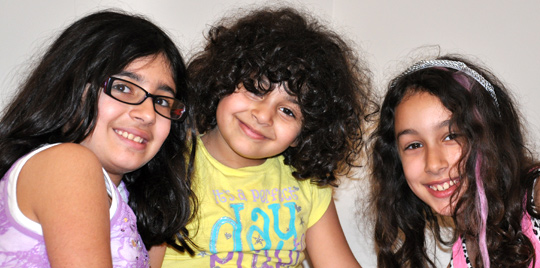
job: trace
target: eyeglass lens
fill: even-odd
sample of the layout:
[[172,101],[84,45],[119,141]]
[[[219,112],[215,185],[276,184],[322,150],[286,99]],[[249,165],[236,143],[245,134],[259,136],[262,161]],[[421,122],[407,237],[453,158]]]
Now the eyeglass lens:
[[107,86],[109,95],[118,100],[125,103],[135,105],[141,104],[147,97],[147,96],[152,97],[154,109],[159,114],[167,118],[175,120],[180,119],[185,111],[185,105],[180,101],[172,96],[154,95],[149,94],[148,92],[139,86],[131,82],[117,78],[111,77]]

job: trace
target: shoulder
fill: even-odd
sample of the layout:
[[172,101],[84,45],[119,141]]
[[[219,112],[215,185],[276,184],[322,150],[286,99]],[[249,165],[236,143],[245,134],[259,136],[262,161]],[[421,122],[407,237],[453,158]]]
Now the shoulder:
[[29,219],[40,224],[51,264],[58,263],[68,266],[73,266],[81,260],[98,260],[101,267],[111,266],[111,241],[110,208],[111,204],[108,195],[102,166],[92,151],[79,144],[60,144],[45,149],[32,156],[26,163],[20,173],[17,188],[17,199],[21,212]]
[[99,168],[101,171],[101,164],[95,154],[89,149],[79,144],[69,143],[64,143],[49,148],[38,153],[29,160],[27,165],[29,168],[33,167],[39,169],[44,169],[46,170],[51,169],[60,171],[64,169],[69,169],[76,173],[79,170],[83,170]]
[[23,168],[20,174],[21,178],[28,177],[38,177],[45,182],[51,180],[50,182],[61,183],[63,179],[83,182],[85,179],[97,176],[103,177],[101,164],[95,154],[89,149],[81,145],[72,143],[64,143],[46,149],[38,153],[34,157],[30,158]]
[[71,143],[63,143],[61,144],[39,148],[29,153],[26,160],[23,164],[20,176],[33,175],[40,177],[48,172],[56,173],[68,169],[75,172],[80,171],[82,172],[86,170],[99,168],[101,171],[101,165],[96,155],[90,150],[82,145]]
[[103,170],[99,161],[92,151],[81,145],[66,143],[51,147],[39,152],[30,158],[23,167],[19,175],[17,186],[17,191],[18,201],[21,211],[31,219],[34,220],[39,217],[40,213],[48,211],[48,208],[55,208],[60,209],[63,205],[68,204],[74,207],[77,199],[86,202],[91,201],[97,205],[97,200],[106,200],[107,196]]
[[321,195],[326,197],[330,197],[332,195],[333,189],[331,186],[319,186],[313,183],[311,179],[299,180],[292,175],[297,170],[291,166],[284,163],[284,158],[281,154],[280,156],[269,158],[265,164],[267,164],[272,167],[266,169],[270,172],[275,172],[280,173],[281,182],[285,181],[289,184],[297,187],[306,192],[310,192],[314,195]]
[[91,150],[87,148],[82,145],[73,143],[62,143],[42,151],[35,155],[32,159],[35,161],[45,160],[50,161],[54,158],[53,162],[58,161],[71,161],[79,159],[93,161],[91,160],[99,161],[95,155]]

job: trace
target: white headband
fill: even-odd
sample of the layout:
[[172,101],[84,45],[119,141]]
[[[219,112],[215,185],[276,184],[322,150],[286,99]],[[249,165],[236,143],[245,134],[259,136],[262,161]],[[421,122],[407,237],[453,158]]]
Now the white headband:
[[399,76],[401,77],[407,75],[420,70],[429,68],[434,67],[442,67],[449,68],[460,71],[464,73],[473,78],[486,89],[493,99],[498,109],[499,109],[498,101],[493,87],[484,77],[474,70],[470,68],[464,63],[459,61],[445,60],[423,60],[416,63],[410,67]]

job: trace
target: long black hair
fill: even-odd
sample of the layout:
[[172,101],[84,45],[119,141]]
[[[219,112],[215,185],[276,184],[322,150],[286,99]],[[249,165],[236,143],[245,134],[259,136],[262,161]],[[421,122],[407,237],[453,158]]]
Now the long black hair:
[[[45,143],[67,142],[80,143],[94,130],[97,116],[97,102],[103,83],[107,77],[119,73],[132,61],[142,57],[161,54],[168,60],[177,90],[176,97],[189,106],[190,102],[185,77],[186,73],[184,61],[176,46],[163,30],[142,16],[132,15],[117,11],[108,10],[94,13],[80,19],[65,29],[49,48],[21,86],[16,96],[7,108],[0,121],[0,174],[4,174],[18,158]],[[190,189],[193,147],[189,149],[187,140],[191,138],[191,145],[195,144],[192,112],[188,107],[187,118],[183,122],[172,121],[170,133],[156,156],[141,168],[125,175],[123,179],[130,194],[129,203],[137,216],[138,229],[147,248],[166,242],[173,244],[176,236],[182,244],[186,244],[181,233],[186,231],[184,227],[192,216],[191,208],[196,201]]]
[[[480,252],[479,234],[482,227],[477,214],[482,208],[476,201],[479,195],[476,180],[481,180],[487,201],[486,241],[491,267],[527,267],[534,257],[534,249],[528,237],[523,234],[521,224],[524,211],[523,201],[532,188],[533,177],[537,175],[529,171],[537,164],[526,147],[520,116],[508,91],[500,81],[488,71],[456,55],[436,58],[462,62],[485,78],[493,86],[495,97],[469,75],[453,69],[440,67],[428,68],[398,76],[391,81],[382,106],[378,125],[373,135],[373,186],[372,199],[376,214],[375,239],[379,267],[435,267],[434,262],[426,252],[425,230],[429,229],[440,242],[450,244],[441,238],[438,218],[431,208],[413,193],[406,181],[396,144],[395,121],[395,109],[405,97],[420,92],[426,92],[438,98],[452,114],[450,121],[451,130],[456,129],[462,143],[462,154],[457,167],[462,182],[452,198],[460,197],[453,210],[454,240],[460,234]],[[479,254],[473,267],[484,267],[481,254]],[[526,208],[532,215],[536,215],[529,198]],[[463,84],[470,84],[469,89]],[[479,170],[478,177],[476,171],[477,166]]]

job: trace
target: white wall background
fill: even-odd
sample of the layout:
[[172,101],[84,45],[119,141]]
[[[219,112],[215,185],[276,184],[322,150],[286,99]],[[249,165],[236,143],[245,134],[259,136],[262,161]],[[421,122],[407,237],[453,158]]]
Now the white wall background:
[[[419,0],[398,1],[340,0],[279,1],[272,4],[289,4],[309,10],[328,23],[333,28],[353,41],[373,71],[375,85],[382,89],[389,79],[415,58],[427,54],[457,52],[476,57],[486,65],[513,90],[526,120],[533,151],[538,152],[540,121],[540,91],[538,89],[540,73],[540,8],[540,1],[491,1],[485,0],[467,1],[463,0],[447,1]],[[76,19],[90,12],[105,8],[114,7],[146,15],[169,32],[186,57],[197,51],[208,26],[227,13],[234,12],[235,8],[261,5],[269,1],[258,0],[125,0],[121,1],[103,0],[0,0],[0,108],[4,107],[12,95],[16,86],[27,73],[35,57],[59,32]],[[359,262],[365,267],[376,267],[372,246],[370,225],[363,221],[362,206],[367,183],[360,172],[357,180],[345,182],[336,193],[339,214],[349,242]],[[449,258],[448,254],[437,250],[441,267],[446,267]],[[440,50],[433,45],[440,45]]]

